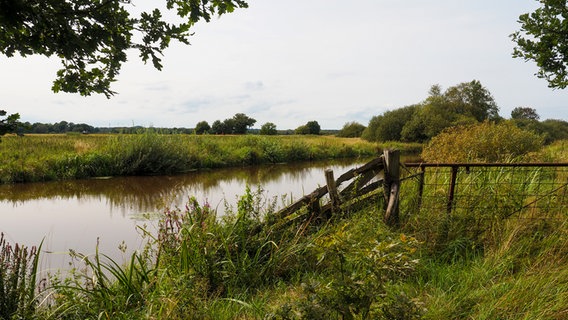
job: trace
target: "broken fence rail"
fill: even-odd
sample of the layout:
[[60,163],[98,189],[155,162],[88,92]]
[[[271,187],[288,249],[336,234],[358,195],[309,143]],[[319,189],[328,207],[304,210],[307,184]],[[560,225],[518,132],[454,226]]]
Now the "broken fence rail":
[[[309,194],[304,196],[295,202],[279,211],[276,216],[283,218],[293,213],[306,206],[312,211],[322,214],[327,212],[336,210],[341,204],[353,197],[358,197],[366,194],[376,189],[383,184],[383,179],[379,179],[375,181],[371,182],[385,167],[384,156],[380,156],[359,167],[351,169],[338,177],[337,180],[333,179],[333,171],[329,169],[325,170],[326,181],[326,185],[320,187]],[[330,194],[330,202],[322,207],[319,200],[327,194]],[[341,184],[355,178],[355,180],[338,192],[338,188]]]

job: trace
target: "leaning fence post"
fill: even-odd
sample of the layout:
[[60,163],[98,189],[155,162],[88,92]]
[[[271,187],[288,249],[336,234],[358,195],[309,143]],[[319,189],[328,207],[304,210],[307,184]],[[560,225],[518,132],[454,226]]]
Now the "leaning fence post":
[[325,176],[329,195],[331,203],[332,212],[335,213],[338,211],[340,204],[340,200],[333,172],[331,169],[326,169],[325,172]]
[[399,221],[399,198],[398,200],[400,189],[400,151],[396,150],[384,150],[385,172],[385,177],[384,192],[386,208],[385,209],[384,220],[386,224],[391,226],[398,225]]

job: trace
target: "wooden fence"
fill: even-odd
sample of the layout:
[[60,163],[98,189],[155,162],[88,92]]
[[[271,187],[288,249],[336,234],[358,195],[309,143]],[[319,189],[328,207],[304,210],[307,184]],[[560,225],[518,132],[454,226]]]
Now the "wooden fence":
[[[425,183],[426,168],[438,169],[445,168],[449,170],[449,180],[435,186],[437,202],[446,201],[445,207],[446,213],[450,214],[456,205],[456,195],[458,183],[458,173],[468,174],[474,170],[489,170],[493,168],[522,168],[555,168],[557,179],[549,183],[551,188],[542,194],[530,194],[525,196],[539,200],[544,197],[551,196],[558,193],[557,190],[568,190],[568,180],[566,171],[558,171],[564,168],[568,168],[568,163],[428,163],[400,163],[400,153],[396,150],[387,150],[383,154],[360,167],[352,169],[334,179],[334,173],[331,169],[325,170],[326,185],[319,188],[276,213],[278,217],[284,218],[305,207],[313,214],[325,217],[329,217],[336,213],[340,212],[341,205],[355,198],[363,196],[382,187],[384,199],[384,221],[390,226],[399,225],[399,199],[402,181],[407,179],[416,178],[418,185],[416,209],[420,210],[425,187],[434,187],[431,183]],[[447,189],[446,199],[440,199],[439,189]],[[326,204],[321,204],[327,194],[329,199]],[[405,178],[401,178],[401,167],[405,174]],[[341,188],[343,183],[348,183],[347,187]],[[487,199],[488,194],[481,197]],[[411,172],[412,167],[417,171]],[[480,201],[474,199],[469,202]],[[522,176],[527,174],[518,173]],[[562,203],[567,199],[563,198]]]
[[[340,206],[354,198],[363,196],[383,186],[385,201],[385,214],[384,219],[389,224],[394,224],[398,223],[398,197],[400,189],[400,181],[399,177],[400,171],[400,153],[396,150],[393,151],[389,150],[382,155],[372,160],[360,167],[352,169],[342,174],[336,180],[334,177],[334,172],[330,169],[325,170],[326,185],[318,188],[309,194],[304,196],[295,202],[279,211],[276,215],[282,219],[307,206],[309,211],[321,216],[329,216],[340,211]],[[329,196],[329,200],[326,204],[322,204],[322,199],[327,195]],[[349,182],[346,187],[340,189],[340,185]]]

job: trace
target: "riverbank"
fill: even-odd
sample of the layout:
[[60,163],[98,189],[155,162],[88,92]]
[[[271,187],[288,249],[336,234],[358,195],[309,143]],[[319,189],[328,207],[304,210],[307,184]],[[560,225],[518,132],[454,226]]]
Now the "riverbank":
[[[325,136],[260,136],[256,135],[226,136],[166,135],[150,131],[140,134],[100,135],[49,135],[3,136],[0,152],[0,183],[11,183],[79,179],[94,177],[173,174],[203,169],[243,166],[258,164],[291,162],[347,158],[368,157],[376,155],[380,152],[380,146],[360,139]],[[413,153],[419,147],[412,145]]]

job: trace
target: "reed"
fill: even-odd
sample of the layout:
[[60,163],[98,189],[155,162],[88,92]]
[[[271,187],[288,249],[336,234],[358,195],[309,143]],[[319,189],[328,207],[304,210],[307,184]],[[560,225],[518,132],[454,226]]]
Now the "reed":
[[6,241],[3,232],[0,235],[0,319],[31,319],[35,314],[39,296],[37,279],[39,260],[39,252],[41,249],[41,244],[37,247],[28,248],[17,244],[12,245]]
[[339,138],[328,136],[224,136],[168,135],[149,130],[139,134],[101,135],[30,135],[22,137],[14,136],[3,137],[0,153],[0,182],[6,183],[74,179],[103,176],[168,174],[185,172],[198,169],[243,166],[258,164],[343,158],[366,157],[374,155],[376,151],[375,145],[358,139]]

